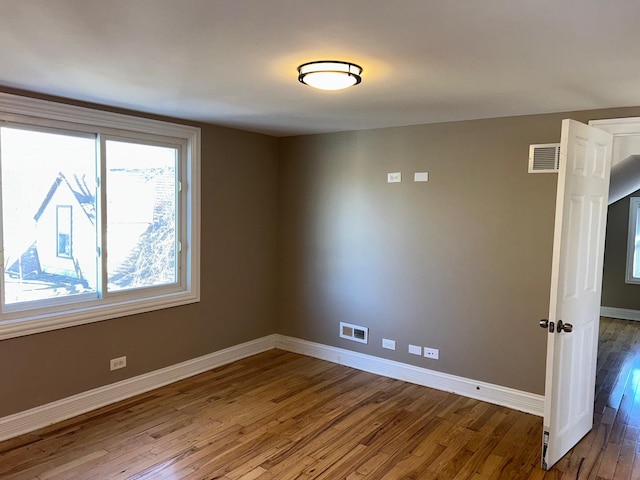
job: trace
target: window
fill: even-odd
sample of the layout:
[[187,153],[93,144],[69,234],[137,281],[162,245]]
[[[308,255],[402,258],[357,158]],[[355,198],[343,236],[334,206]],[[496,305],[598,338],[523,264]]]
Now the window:
[[199,128],[64,105],[0,93],[0,236],[3,253],[4,275],[0,276],[0,339],[195,302],[199,300]]
[[640,284],[640,197],[633,197],[630,199],[629,218],[628,243],[627,252],[626,279],[626,283],[635,284]]

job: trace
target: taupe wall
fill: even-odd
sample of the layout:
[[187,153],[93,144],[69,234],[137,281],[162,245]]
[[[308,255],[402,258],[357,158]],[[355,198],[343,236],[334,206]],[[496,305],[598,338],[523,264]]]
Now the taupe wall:
[[[526,164],[529,143],[558,142],[561,118],[589,119],[639,116],[640,109],[622,109],[408,127],[280,139],[202,124],[202,301],[197,304],[13,339],[0,341],[0,417],[277,332],[536,393],[543,393],[545,338],[536,321],[547,314],[556,175],[527,175]],[[371,327],[371,342],[366,346],[338,339],[338,322],[343,320]],[[432,361],[405,354],[409,342],[440,349],[440,360]],[[127,369],[108,372],[108,359],[123,355],[128,357]],[[403,184],[386,185],[386,172],[403,171]],[[412,183],[413,171],[429,171],[430,181],[424,185]],[[399,347],[394,353],[380,348],[381,337],[396,339]]]
[[640,285],[625,283],[626,273],[627,239],[628,231],[630,198],[640,196],[639,190],[609,206],[608,214],[603,279],[602,306],[636,310],[640,310]]
[[[558,142],[562,117],[582,120],[640,115],[639,108],[483,120],[287,138],[281,140],[279,187],[279,333],[543,395],[547,335],[536,324],[548,314],[548,308],[556,181],[556,174],[527,174],[528,144]],[[368,346],[338,338],[340,320],[370,327]],[[407,354],[408,343],[440,349],[440,359],[436,361]],[[386,173],[400,171],[404,174],[402,184],[386,184]],[[429,183],[413,183],[413,172],[429,171]],[[381,338],[397,340],[397,351],[382,350]]]
[[[202,128],[202,217],[201,303],[45,333],[0,341],[0,417],[120,380],[174,364],[273,333],[275,329],[276,288],[277,140],[266,136],[200,124]],[[128,356],[127,369],[109,372],[109,358]]]

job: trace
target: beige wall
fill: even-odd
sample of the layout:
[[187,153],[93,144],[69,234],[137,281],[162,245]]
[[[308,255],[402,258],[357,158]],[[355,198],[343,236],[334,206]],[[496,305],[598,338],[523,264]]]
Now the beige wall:
[[[527,174],[528,144],[559,142],[561,118],[583,120],[640,115],[638,108],[612,111],[584,112],[496,119],[286,138],[281,140],[279,187],[279,252],[280,256],[279,311],[279,333],[543,395],[547,335],[536,324],[548,314],[551,257],[557,174]],[[370,341],[367,346],[338,338],[340,320],[370,327]],[[436,361],[407,354],[408,343],[440,349],[440,359]],[[386,184],[386,172],[402,171],[402,184]],[[429,171],[429,183],[413,183],[413,172]],[[381,338],[397,340],[397,351],[382,350]]]
[[[0,417],[277,332],[536,393],[543,393],[546,336],[536,322],[547,314],[556,175],[527,175],[526,164],[529,143],[559,142],[560,119],[568,116],[580,120],[640,115],[639,109],[532,116],[279,139],[202,124],[202,301],[196,304],[13,339],[0,341]],[[343,320],[371,327],[371,342],[366,346],[338,339],[338,322]],[[405,354],[409,342],[440,349],[440,360],[432,361]],[[127,369],[108,372],[108,359],[123,355],[128,357]],[[386,185],[386,172],[403,171],[402,184]],[[413,171],[430,171],[429,183],[413,184]],[[397,352],[380,349],[381,337],[396,339]]]
[[640,310],[640,285],[625,283],[626,273],[627,241],[628,231],[630,198],[640,196],[639,190],[609,206],[608,215],[603,279],[602,306],[636,310]]
[[[275,316],[277,164],[277,140],[266,136],[202,124],[202,216],[201,303],[39,334],[0,341],[0,417],[94,388],[174,364],[273,333],[275,329]],[[128,356],[127,369],[109,372],[109,359],[122,355]]]

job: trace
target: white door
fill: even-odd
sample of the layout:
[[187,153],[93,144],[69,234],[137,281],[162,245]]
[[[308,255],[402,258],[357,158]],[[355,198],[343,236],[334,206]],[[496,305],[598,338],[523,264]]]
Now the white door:
[[612,134],[571,120],[563,120],[556,207],[548,333],[542,467],[548,470],[592,428],[593,418],[595,378],[605,236],[612,143]]

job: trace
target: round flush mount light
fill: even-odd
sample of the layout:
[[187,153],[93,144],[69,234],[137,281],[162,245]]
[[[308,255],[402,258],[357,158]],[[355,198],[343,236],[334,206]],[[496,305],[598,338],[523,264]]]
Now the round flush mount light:
[[323,90],[340,90],[360,83],[363,69],[358,65],[349,62],[329,60],[309,62],[301,65],[297,68],[299,74],[297,79],[302,83]]

